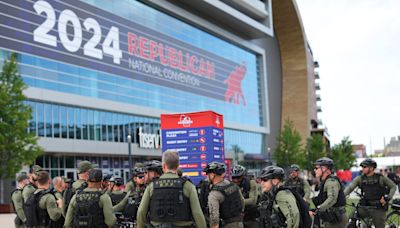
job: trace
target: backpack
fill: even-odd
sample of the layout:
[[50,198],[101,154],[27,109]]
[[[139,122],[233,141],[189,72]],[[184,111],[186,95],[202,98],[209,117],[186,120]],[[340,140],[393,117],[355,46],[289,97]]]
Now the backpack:
[[299,210],[300,217],[299,228],[310,228],[312,224],[312,220],[309,214],[309,210],[310,210],[308,205],[300,195],[298,192],[293,189],[284,187],[280,187],[278,190],[278,192],[282,190],[289,190],[294,196],[295,197],[297,206]]
[[51,192],[48,188],[48,190],[44,190],[37,193],[34,193],[29,196],[24,205],[24,210],[26,217],[26,227],[29,227],[28,228],[42,225],[46,225],[46,226],[50,224],[50,219],[46,209],[43,209],[39,208],[39,202],[42,196],[43,196],[48,193],[52,193]]

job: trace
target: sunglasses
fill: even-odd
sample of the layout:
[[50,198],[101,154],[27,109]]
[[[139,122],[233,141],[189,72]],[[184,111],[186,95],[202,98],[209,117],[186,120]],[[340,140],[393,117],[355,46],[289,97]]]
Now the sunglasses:
[[322,167],[314,167],[314,170],[317,170]]
[[141,179],[145,177],[146,176],[137,176],[137,178]]
[[234,176],[236,177],[232,177],[232,179],[240,179],[242,177],[238,176]]

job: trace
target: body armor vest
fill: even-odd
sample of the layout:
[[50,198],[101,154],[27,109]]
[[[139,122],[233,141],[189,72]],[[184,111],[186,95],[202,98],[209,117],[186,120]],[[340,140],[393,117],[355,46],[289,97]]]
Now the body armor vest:
[[368,201],[378,201],[380,200],[382,196],[384,196],[386,192],[386,188],[380,184],[380,180],[381,174],[377,174],[375,173],[372,177],[368,177],[364,175],[361,176],[361,182],[360,186],[363,198],[364,199]]
[[302,178],[298,178],[295,180],[291,178],[289,178],[285,183],[285,185],[284,186],[291,189],[295,191],[302,197],[306,196],[305,195],[304,186],[304,180]]
[[232,219],[236,218],[240,216],[242,211],[242,204],[240,195],[239,191],[240,191],[239,187],[235,184],[231,182],[228,185],[224,186],[220,186],[214,185],[211,190],[216,190],[220,192],[224,195],[225,198],[219,209],[220,213],[220,218],[228,222],[225,223],[229,223],[229,220]]
[[51,223],[49,222],[51,221],[46,208],[42,210],[39,206],[39,202],[42,197],[48,193],[52,193],[51,192],[48,188],[48,190],[44,190],[30,195],[24,205],[24,210],[26,217],[26,227],[28,228],[38,226],[47,226]]
[[173,178],[169,179],[158,179],[153,182],[153,193],[150,200],[150,221],[165,222],[188,221],[192,221],[191,209],[189,199],[184,195],[183,191],[183,187],[186,181],[185,179],[181,178]]
[[128,201],[123,211],[123,213],[124,217],[129,219],[132,223],[135,219],[136,221],[137,211],[139,206],[145,189],[143,186],[143,188],[139,190],[138,187],[134,187],[133,189],[132,187],[130,194],[128,198]]
[[[245,206],[244,216],[244,220],[252,220],[256,219],[259,215],[258,211],[258,207],[256,203],[255,205],[249,205]],[[251,196],[249,195],[250,191],[251,185],[250,182],[252,181],[245,177],[245,178],[242,179],[242,183],[241,181],[239,188],[240,187],[242,194],[245,199],[247,199]],[[257,198],[257,202],[258,204],[258,200]]]
[[118,203],[122,201],[122,200],[126,195],[127,193],[124,192],[120,194],[117,194],[112,192],[109,194],[112,202],[113,207],[114,206],[118,204]]
[[76,204],[74,216],[73,227],[76,228],[104,228],[108,227],[104,221],[104,216],[103,211],[99,204],[100,198],[103,193],[99,191],[89,192],[81,191],[76,193]]
[[337,201],[333,206],[334,207],[342,207],[346,205],[346,199],[343,191],[343,187],[340,181],[337,176],[329,175],[325,181],[321,182],[320,191],[320,192],[318,196],[319,199],[318,200],[319,204],[318,205],[322,204],[328,197],[327,198],[327,193],[323,191],[324,189],[325,182],[330,178],[337,180],[340,186],[339,192],[338,196]]

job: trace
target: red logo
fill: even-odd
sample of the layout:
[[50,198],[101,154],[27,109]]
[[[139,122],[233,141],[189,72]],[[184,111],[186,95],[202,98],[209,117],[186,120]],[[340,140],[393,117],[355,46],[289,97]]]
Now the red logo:
[[200,156],[201,160],[205,160],[206,158],[206,154],[201,154]]
[[239,104],[240,97],[243,101],[243,105],[246,106],[246,102],[242,91],[241,84],[241,83],[245,76],[247,71],[245,63],[240,64],[242,65],[236,67],[229,75],[227,79],[223,82],[227,85],[227,89],[225,93],[225,101],[229,103],[232,101],[235,104]]
[[206,146],[200,146],[200,150],[203,152],[206,151]]
[[200,129],[199,131],[200,135],[204,135],[205,134],[205,130],[204,129]]
[[206,141],[207,140],[203,137],[198,140],[202,143],[205,143]]
[[190,127],[193,122],[190,117],[185,115],[181,115],[180,118],[180,120],[178,122],[179,125],[183,125],[185,127]]
[[204,168],[208,165],[207,164],[206,162],[202,162],[201,165],[202,168]]

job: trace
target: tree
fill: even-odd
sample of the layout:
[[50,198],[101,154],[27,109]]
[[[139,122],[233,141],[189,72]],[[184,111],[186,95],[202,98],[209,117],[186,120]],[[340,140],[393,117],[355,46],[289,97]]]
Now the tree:
[[[27,165],[32,164],[36,157],[42,153],[42,148],[37,145],[37,137],[27,132],[28,122],[31,118],[32,111],[30,107],[22,102],[26,99],[22,91],[27,88],[20,76],[17,69],[17,54],[12,53],[9,60],[5,60],[3,66],[0,76],[0,160],[0,190],[2,190],[3,179],[15,177],[15,174],[21,169],[23,165]],[[1,192],[0,199],[3,200],[3,192]]]
[[299,164],[304,164],[305,156],[304,150],[302,148],[301,140],[301,136],[299,132],[295,129],[292,120],[286,119],[282,130],[277,139],[277,147],[274,152],[273,156],[275,161],[278,166],[287,168],[290,165],[294,163]]
[[322,135],[318,134],[313,134],[312,136],[307,139],[306,151],[307,149],[307,158],[305,163],[304,166],[307,170],[312,170],[314,161],[322,157],[328,156],[325,150],[325,144],[324,144]]
[[354,166],[356,161],[356,157],[354,156],[351,139],[350,141],[348,137],[344,137],[339,144],[335,144],[332,148],[331,156],[330,157],[334,160],[336,169],[342,169],[347,170]]

